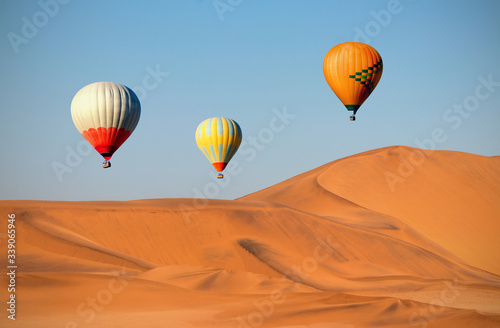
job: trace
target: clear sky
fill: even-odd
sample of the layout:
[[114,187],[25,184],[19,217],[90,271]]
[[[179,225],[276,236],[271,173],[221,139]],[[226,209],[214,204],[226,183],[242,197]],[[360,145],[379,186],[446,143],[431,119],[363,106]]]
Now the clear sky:
[[[500,0],[389,0],[377,1],[217,0],[143,1],[52,0],[30,1],[4,0],[0,2],[0,168],[0,199],[81,200],[124,200],[154,198],[200,197],[233,199],[264,188],[339,158],[376,148],[395,145],[429,148],[432,137],[436,149],[454,150],[489,156],[500,154]],[[142,113],[137,129],[112,158],[112,169],[101,168],[102,157],[88,146],[72,122],[70,108],[72,97],[85,85],[99,81],[112,81],[126,85],[135,90],[141,101]],[[346,41],[366,42],[377,49],[385,62],[381,82],[358,112],[356,122],[350,122],[348,112],[327,85],[322,72],[323,58],[331,47]],[[201,121],[214,115],[235,119],[243,130],[243,142],[224,180],[216,182],[216,172],[196,146],[194,132]]]

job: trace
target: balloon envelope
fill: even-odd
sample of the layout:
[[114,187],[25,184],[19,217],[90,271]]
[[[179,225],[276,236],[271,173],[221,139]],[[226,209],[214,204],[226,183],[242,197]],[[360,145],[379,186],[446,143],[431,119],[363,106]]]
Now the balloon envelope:
[[71,107],[71,112],[73,121],[77,129],[105,160],[109,160],[115,151],[124,143],[134,130],[140,118],[141,108],[139,100],[135,93],[127,87],[118,83],[108,82],[98,82],[86,86],[79,90],[72,100]]
[[324,59],[323,66],[324,75],[327,82],[333,91],[345,106],[349,110],[354,114],[373,91],[380,80],[383,69],[383,63],[380,54],[372,47],[366,44],[355,42],[346,42],[335,46],[329,50]]
[[221,117],[215,117],[204,120],[197,128],[196,133],[196,142],[201,151],[202,151],[218,172],[222,172],[237,150],[241,142],[242,136],[242,132],[240,127],[234,120]]

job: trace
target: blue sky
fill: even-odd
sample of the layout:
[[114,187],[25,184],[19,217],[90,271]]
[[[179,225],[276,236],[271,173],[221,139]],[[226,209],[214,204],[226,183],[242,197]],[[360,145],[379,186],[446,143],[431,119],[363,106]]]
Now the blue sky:
[[[210,0],[160,1],[100,1],[58,0],[25,1],[5,0],[0,2],[0,109],[2,115],[0,121],[0,199],[83,200],[123,200],[153,198],[190,198],[197,197],[233,199],[264,188],[334,160],[371,149],[394,145],[429,147],[424,141],[435,137],[435,148],[468,152],[488,156],[500,154],[500,2],[495,0],[468,1],[464,0],[316,1]],[[87,145],[72,123],[70,108],[72,97],[85,85],[100,81],[119,82],[135,90],[141,100],[142,116],[134,133],[113,156],[111,169],[101,169],[102,157]],[[358,112],[356,122],[349,122],[349,114],[327,85],[322,72],[323,57],[331,47],[346,41],[361,41],[376,47],[384,61],[384,71],[379,85]],[[242,128],[244,142],[235,156],[224,180],[216,182],[215,171],[196,145],[194,133],[200,121],[213,116],[224,116],[236,120]]]

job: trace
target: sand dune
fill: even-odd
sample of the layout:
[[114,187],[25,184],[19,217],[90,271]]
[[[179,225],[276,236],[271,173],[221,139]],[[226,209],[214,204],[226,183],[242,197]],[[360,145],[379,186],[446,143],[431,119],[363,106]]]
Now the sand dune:
[[[273,201],[324,216],[340,217],[339,221],[384,230],[388,235],[393,230],[409,229],[428,238],[427,242],[431,242],[449,251],[469,264],[496,274],[500,274],[500,245],[497,233],[500,229],[500,158],[496,157],[488,157],[449,151],[428,151],[399,146],[375,150],[341,159],[267,189],[242,198],[242,199]],[[406,239],[399,233],[394,235],[401,239]],[[293,197],[301,193],[302,197]]]
[[[283,327],[500,327],[500,243],[495,235],[500,231],[500,158],[445,151],[425,151],[407,147],[388,147],[340,159],[238,200],[160,199],[114,202],[0,201],[1,212],[16,214],[17,286],[18,313],[16,322],[1,317],[1,326],[36,327]],[[7,255],[6,244],[2,243],[2,252]],[[9,285],[4,275],[2,285]],[[0,261],[6,267],[6,257]]]

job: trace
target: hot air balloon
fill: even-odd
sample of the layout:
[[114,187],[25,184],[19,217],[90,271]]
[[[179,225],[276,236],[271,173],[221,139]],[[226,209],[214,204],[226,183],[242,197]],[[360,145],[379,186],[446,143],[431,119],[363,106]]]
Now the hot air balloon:
[[138,98],[132,90],[125,86],[117,83],[109,82],[98,82],[86,86],[79,90],[72,100],[71,107],[71,112],[73,121],[77,129],[105,160],[102,167],[106,168],[111,166],[110,159],[115,151],[124,143],[134,130],[140,118],[141,106]]
[[241,142],[242,136],[242,132],[240,127],[234,120],[221,117],[215,117],[204,120],[197,128],[196,133],[196,142],[199,148],[212,164],[218,173],[218,179],[223,178],[223,174],[221,173],[236,152]]
[[380,54],[372,47],[366,44],[355,42],[346,42],[335,46],[329,50],[324,59],[323,66],[323,71],[327,82],[333,91],[348,110],[354,112],[350,119],[354,122],[356,112],[373,91],[377,85],[381,77],[383,69],[383,63]]

